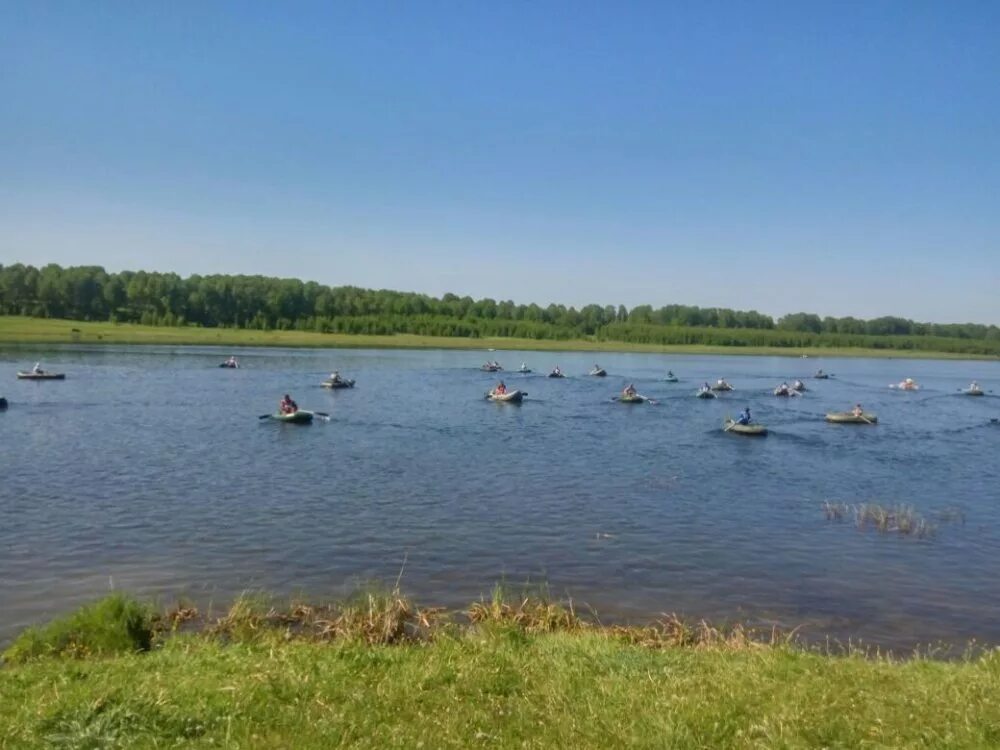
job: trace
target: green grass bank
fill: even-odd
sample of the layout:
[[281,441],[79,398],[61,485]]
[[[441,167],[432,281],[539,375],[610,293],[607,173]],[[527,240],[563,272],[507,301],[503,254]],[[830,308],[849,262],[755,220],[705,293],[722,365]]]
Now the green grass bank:
[[0,315],[0,344],[44,345],[49,344],[98,344],[192,345],[237,347],[254,346],[332,348],[384,348],[551,351],[608,352],[636,352],[678,354],[764,355],[794,357],[876,357],[880,358],[980,360],[997,358],[989,355],[964,354],[907,350],[840,347],[811,347],[663,345],[591,340],[541,340],[522,338],[492,337],[476,338],[414,335],[410,334],[376,335],[325,333],[302,331],[263,331],[246,329],[151,326],[132,324],[101,323]]
[[[279,611],[245,599],[197,633],[164,635],[162,630],[186,619],[190,612],[146,620],[158,634],[148,651],[136,622],[139,604],[116,596],[34,633],[28,641],[60,650],[17,652],[0,671],[0,748],[240,748],[421,747],[876,748],[992,748],[1000,745],[1000,651],[954,662],[816,654],[782,642],[757,643],[738,630],[721,633],[705,626],[687,628],[672,620],[646,628],[607,628],[581,623],[570,608],[535,600],[506,601],[498,598],[471,606],[462,625],[440,619],[440,613],[418,609],[395,594],[364,596],[333,609],[298,606]],[[100,623],[96,640],[87,632]]]

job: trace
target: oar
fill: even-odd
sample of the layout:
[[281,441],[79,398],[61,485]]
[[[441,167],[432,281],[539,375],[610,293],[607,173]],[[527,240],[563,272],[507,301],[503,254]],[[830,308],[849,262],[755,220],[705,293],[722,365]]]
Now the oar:
[[269,412],[268,414],[261,415],[257,418],[260,420],[268,419],[272,416]]
[[730,431],[736,424],[736,422],[732,420],[730,415],[727,415],[726,419],[729,424],[724,428],[724,432]]
[[860,420],[861,419],[866,423],[870,425],[874,424],[862,414],[859,415]]

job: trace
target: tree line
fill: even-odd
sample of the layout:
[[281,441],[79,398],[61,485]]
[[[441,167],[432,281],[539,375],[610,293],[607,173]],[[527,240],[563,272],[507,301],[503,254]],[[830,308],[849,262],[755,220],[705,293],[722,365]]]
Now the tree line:
[[128,322],[164,326],[193,326],[377,334],[407,333],[465,337],[510,336],[537,339],[595,338],[601,340],[664,344],[711,344],[741,346],[859,346],[1000,354],[1000,328],[994,325],[921,323],[898,317],[869,319],[822,317],[800,312],[774,319],[758,312],[679,305],[625,307],[593,304],[578,308],[554,304],[543,306],[446,294],[439,298],[422,294],[346,286],[332,287],[314,282],[247,275],[193,275],[185,279],[173,273],[134,271],[111,273],[98,266],[63,267],[53,264],[38,268],[25,264],[0,265],[0,310],[1,314],[94,321]]

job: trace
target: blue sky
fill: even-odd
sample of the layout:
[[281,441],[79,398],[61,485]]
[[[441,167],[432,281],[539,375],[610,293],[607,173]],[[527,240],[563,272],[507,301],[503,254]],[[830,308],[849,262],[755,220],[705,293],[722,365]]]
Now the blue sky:
[[0,262],[86,264],[195,273],[260,273],[347,284],[540,302],[725,306],[779,314],[801,310],[836,315],[898,314],[922,320],[1000,322],[1000,2],[678,3],[656,2],[192,3],[24,2],[0,4]]

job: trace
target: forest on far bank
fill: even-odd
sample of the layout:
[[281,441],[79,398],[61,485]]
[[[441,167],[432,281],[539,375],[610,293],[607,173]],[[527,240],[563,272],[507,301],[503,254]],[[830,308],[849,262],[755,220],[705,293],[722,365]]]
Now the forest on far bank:
[[360,334],[411,334],[431,336],[473,337],[504,336],[544,340],[586,339],[654,344],[798,347],[853,347],[1000,355],[1000,329],[996,325],[923,323],[892,316],[866,320],[851,317],[835,318],[800,312],[774,319],[760,312],[670,304],[655,308],[647,304],[633,307],[591,304],[578,308],[554,304],[544,306],[445,294],[439,298],[417,293],[322,285],[317,282],[244,275],[181,276],[171,273],[136,271],[111,273],[98,266],[62,267],[52,264],[39,268],[24,264],[0,265],[0,314],[91,321],[128,322],[159,326],[190,326]]

